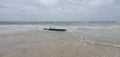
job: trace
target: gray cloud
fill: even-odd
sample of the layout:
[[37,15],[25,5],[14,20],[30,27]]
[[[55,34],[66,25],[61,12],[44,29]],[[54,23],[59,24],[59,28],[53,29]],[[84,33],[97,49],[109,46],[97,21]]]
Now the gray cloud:
[[88,20],[86,21],[93,20],[119,20],[120,18],[120,6],[119,8],[120,4],[120,1],[118,0],[0,0],[0,20],[19,20],[17,21],[22,20],[20,21],[24,20],[28,21],[27,20],[33,21],[31,20],[42,21],[74,21],[72,20],[77,21],[81,21]]
[[7,8],[3,5],[0,5],[0,8]]

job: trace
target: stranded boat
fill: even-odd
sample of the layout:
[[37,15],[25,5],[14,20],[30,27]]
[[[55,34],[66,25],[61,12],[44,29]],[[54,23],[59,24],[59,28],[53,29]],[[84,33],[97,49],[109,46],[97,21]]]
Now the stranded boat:
[[62,29],[50,28],[44,28],[44,30],[55,31],[66,31],[66,29]]

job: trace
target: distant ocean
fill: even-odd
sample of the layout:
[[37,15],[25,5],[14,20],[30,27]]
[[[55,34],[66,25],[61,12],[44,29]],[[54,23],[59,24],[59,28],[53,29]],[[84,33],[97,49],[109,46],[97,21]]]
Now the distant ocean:
[[0,21],[0,35],[15,33],[26,31],[36,30],[40,30],[43,31],[43,28],[55,27],[56,28],[63,28],[67,29],[67,32],[69,32],[76,36],[77,37],[78,37],[85,40],[90,42],[93,43],[99,43],[105,45],[109,45],[113,46],[120,47],[120,22],[116,21],[95,21],[81,22],[83,21],[79,22],[25,22],[9,21]]
[[61,22],[63,21],[59,22],[47,22],[46,20],[46,22],[32,21],[0,21],[0,25],[6,24],[10,25],[8,24],[51,24],[55,25],[59,24],[60,25],[75,25],[76,23],[76,25],[80,24],[78,25],[83,24],[81,25],[86,24],[120,24],[120,21],[72,21],[74,22],[70,21],[66,22],[68,21],[64,22],[66,21]]

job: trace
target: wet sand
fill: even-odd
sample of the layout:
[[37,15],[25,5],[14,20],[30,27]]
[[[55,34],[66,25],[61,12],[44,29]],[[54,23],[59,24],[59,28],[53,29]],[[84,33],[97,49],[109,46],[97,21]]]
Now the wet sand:
[[12,34],[8,34],[0,35],[0,57],[120,57],[120,48],[118,47],[116,47],[98,44],[97,43],[93,44],[88,42],[84,40],[79,37],[77,37],[72,34],[68,32],[59,32],[43,31],[30,31],[28,32],[18,33]]

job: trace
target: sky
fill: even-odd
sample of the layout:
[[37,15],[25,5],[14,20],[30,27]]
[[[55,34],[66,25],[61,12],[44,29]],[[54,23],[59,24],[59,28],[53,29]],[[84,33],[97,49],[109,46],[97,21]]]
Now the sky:
[[120,21],[120,0],[0,0],[0,21]]

